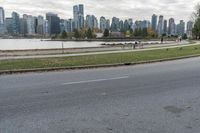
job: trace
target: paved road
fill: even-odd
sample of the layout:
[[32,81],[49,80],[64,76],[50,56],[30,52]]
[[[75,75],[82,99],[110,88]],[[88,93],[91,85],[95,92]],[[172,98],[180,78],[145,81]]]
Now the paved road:
[[0,76],[0,133],[198,133],[200,130],[200,58],[187,59],[153,64],[124,67],[84,70],[43,73],[35,73]]
[[[47,55],[49,54],[45,55],[36,55],[20,56],[0,56],[0,61],[2,60],[6,60],[23,59],[40,58],[45,58],[60,57],[64,57],[81,56],[88,55],[105,54],[120,53],[131,52],[135,52],[142,51],[155,50],[159,49],[174,48],[186,46],[191,45],[189,46],[195,45],[199,45],[199,43],[189,44],[189,42],[187,41],[183,41],[182,43],[178,43],[161,45],[150,45],[145,46],[141,49],[132,49],[120,50],[115,48],[113,49],[114,48],[103,49],[104,51],[96,52],[92,52],[92,51],[88,53],[86,52],[85,54],[84,52],[82,53],[66,54],[53,54]],[[96,51],[98,51],[99,48],[97,48]]]

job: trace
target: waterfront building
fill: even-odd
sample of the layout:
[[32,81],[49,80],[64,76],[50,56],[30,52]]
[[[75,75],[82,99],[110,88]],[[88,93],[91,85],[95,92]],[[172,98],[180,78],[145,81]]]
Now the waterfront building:
[[170,18],[169,21],[168,31],[168,35],[176,35],[176,26],[174,18]]
[[110,20],[108,18],[106,21],[106,29],[110,30],[110,26],[111,28],[110,24]]
[[35,25],[35,18],[33,16],[29,15],[27,17],[27,31],[28,35],[35,35],[36,34]]
[[120,31],[120,23],[118,22],[120,22],[119,18],[115,17],[112,18],[111,31],[116,32]]
[[164,33],[163,30],[164,22],[164,18],[161,14],[159,17],[159,18],[157,30],[158,35],[160,36]]
[[[131,27],[128,20],[125,20],[124,23],[124,28],[123,26],[124,31],[126,31],[130,30],[130,26]],[[123,22],[123,21],[122,20],[122,22]]]
[[20,21],[19,14],[15,12],[12,12],[12,29],[14,34],[19,34],[20,32]]
[[5,33],[6,32],[5,23],[5,13],[3,8],[1,6],[0,8],[0,33]]
[[13,24],[13,19],[11,18],[6,18],[5,21],[6,29],[8,34],[13,34],[13,27],[12,22]]
[[37,34],[43,35],[44,33],[44,17],[42,16],[38,16],[37,19]]
[[167,35],[168,33],[167,20],[164,20],[164,22],[163,33]]
[[194,23],[195,22],[189,21],[187,23],[187,29],[186,30],[187,36],[191,38],[192,36],[192,31]]
[[92,28],[90,29],[94,28],[98,28],[98,23],[97,18],[93,15],[87,15],[86,18],[86,28]]
[[153,14],[152,16],[151,23],[151,28],[155,31],[157,31],[157,15]]
[[180,20],[180,22],[177,26],[177,33],[179,36],[183,36],[185,33],[185,22],[182,20]]
[[73,11],[74,23],[74,27],[75,29],[79,29],[84,27],[84,5],[82,4],[78,5],[76,5],[73,7]]
[[106,28],[107,30],[106,23],[106,18],[102,16],[100,19],[100,29],[103,33],[105,30]]
[[48,21],[48,32],[50,35],[55,34],[59,34],[60,32],[60,19],[57,15],[57,14],[52,13],[48,13],[46,14],[46,18]]

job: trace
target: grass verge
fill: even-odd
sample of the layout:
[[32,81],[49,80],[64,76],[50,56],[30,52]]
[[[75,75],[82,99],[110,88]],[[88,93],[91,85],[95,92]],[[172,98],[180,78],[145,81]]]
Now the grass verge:
[[10,60],[6,60],[0,61],[0,71],[24,70],[27,69],[34,69],[43,68],[41,69],[49,68],[66,67],[64,68],[70,67],[74,67],[93,65],[99,65],[127,63],[134,63],[155,60],[170,58],[176,58],[184,56],[200,55],[200,45],[197,45],[193,46],[187,46],[179,48],[174,48],[155,50],[143,51],[137,52],[119,53],[111,54],[95,55],[91,55],[71,57],[64,57],[52,58],[32,59],[28,59]]

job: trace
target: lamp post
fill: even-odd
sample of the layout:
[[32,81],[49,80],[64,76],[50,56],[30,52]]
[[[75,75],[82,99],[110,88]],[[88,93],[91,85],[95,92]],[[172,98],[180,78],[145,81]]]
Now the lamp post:
[[64,45],[62,41],[62,54],[64,54]]

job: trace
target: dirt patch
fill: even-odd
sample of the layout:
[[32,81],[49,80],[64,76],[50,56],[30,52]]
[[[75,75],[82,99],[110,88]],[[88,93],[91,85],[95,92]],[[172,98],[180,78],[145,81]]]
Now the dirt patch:
[[185,111],[185,109],[176,107],[177,106],[167,106],[163,108],[168,112],[176,114],[179,114]]

